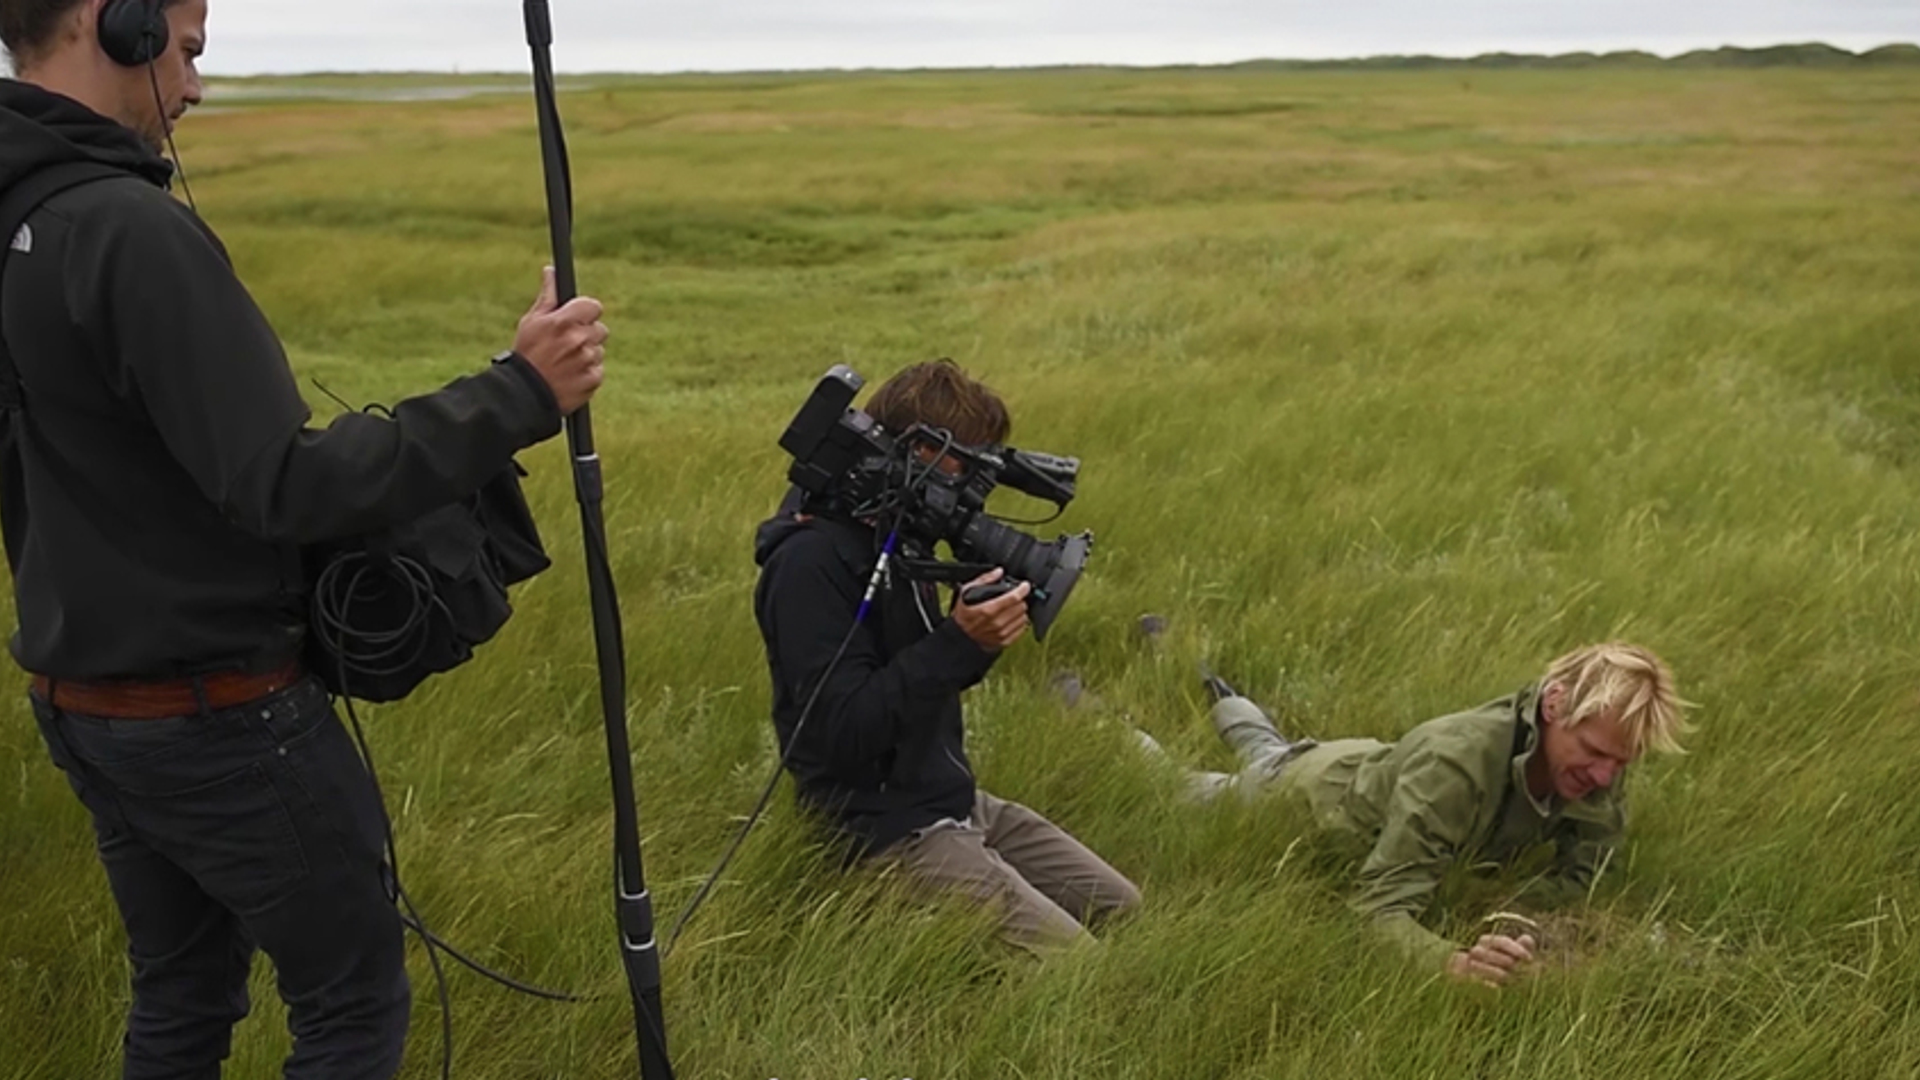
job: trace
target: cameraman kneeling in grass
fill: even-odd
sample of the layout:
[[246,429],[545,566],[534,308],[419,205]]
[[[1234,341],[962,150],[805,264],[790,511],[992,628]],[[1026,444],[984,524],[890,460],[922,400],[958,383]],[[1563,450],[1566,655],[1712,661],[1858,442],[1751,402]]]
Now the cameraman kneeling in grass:
[[1246,763],[1238,774],[1196,773],[1193,789],[1205,798],[1230,790],[1274,789],[1301,800],[1321,830],[1355,839],[1367,848],[1351,905],[1407,953],[1459,977],[1500,985],[1535,957],[1533,936],[1489,933],[1464,950],[1419,925],[1444,875],[1457,860],[1505,862],[1547,841],[1557,849],[1555,866],[1529,897],[1549,904],[1582,898],[1622,838],[1625,821],[1623,782],[1627,766],[1649,749],[1677,753],[1682,705],[1667,665],[1643,647],[1611,642],[1580,648],[1554,661],[1539,681],[1476,709],[1427,721],[1391,745],[1370,739],[1288,742],[1261,708],[1209,673],[1204,680],[1216,699],[1212,723]]
[[[974,605],[957,603],[943,616],[935,586],[907,579],[890,566],[864,619],[854,626],[884,542],[873,522],[787,512],[761,525],[755,555],[763,569],[754,601],[772,672],[774,724],[802,804],[822,817],[849,847],[850,858],[897,865],[923,895],[952,894],[1000,906],[1003,937],[1028,950],[1089,939],[1085,925],[1139,904],[1139,891],[1129,881],[1063,830],[1027,808],[979,790],[965,752],[961,692],[983,679],[1002,651],[1028,631],[1027,585]],[[1011,423],[1003,401],[948,360],[913,365],[887,380],[866,410],[888,432],[904,432],[920,423],[948,430],[959,445],[981,446],[1005,442]],[[900,555],[929,555],[931,539],[902,534]],[[951,471],[959,462],[945,455],[926,464]],[[978,581],[998,580],[998,569]]]

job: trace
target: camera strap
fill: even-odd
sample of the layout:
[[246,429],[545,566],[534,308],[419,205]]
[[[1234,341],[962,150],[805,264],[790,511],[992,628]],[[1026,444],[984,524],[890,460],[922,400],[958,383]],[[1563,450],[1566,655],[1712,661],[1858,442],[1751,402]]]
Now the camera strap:
[[[26,219],[44,203],[67,190],[97,181],[129,176],[125,170],[90,160],[59,163],[36,170],[12,185],[0,198],[0,280],[11,256],[17,253],[32,254],[33,236]],[[4,326],[0,324],[0,410],[10,413],[20,410],[24,404],[21,380],[4,336]]]

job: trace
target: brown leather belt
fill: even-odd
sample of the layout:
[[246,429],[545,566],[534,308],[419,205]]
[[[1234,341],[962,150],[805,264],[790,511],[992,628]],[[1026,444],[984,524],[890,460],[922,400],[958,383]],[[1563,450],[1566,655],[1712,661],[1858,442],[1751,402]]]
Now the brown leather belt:
[[305,675],[298,662],[291,662],[280,669],[264,673],[218,672],[195,678],[161,681],[128,681],[89,683],[55,680],[37,674],[32,680],[32,691],[61,711],[112,719],[157,719],[188,715],[240,705],[294,685]]

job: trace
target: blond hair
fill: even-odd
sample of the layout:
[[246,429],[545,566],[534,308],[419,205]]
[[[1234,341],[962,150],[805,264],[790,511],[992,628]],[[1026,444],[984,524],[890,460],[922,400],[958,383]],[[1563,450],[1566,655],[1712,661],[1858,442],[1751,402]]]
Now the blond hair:
[[1671,671],[1659,657],[1643,647],[1623,642],[1609,642],[1581,647],[1551,662],[1544,677],[1543,687],[1558,685],[1564,691],[1564,713],[1559,722],[1569,727],[1591,717],[1615,712],[1637,755],[1649,749],[1667,753],[1684,753],[1677,736],[1689,729],[1681,712],[1691,704],[1679,698]]

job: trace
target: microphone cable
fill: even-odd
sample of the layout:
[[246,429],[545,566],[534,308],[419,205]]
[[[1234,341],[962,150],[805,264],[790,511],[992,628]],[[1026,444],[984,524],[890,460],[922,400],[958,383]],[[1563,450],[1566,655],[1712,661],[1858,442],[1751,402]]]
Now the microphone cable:
[[545,1000],[573,1003],[585,1000],[580,996],[519,981],[494,970],[462,953],[432,931],[401,882],[396,836],[371,752],[350,696],[342,696],[354,739],[381,807],[387,859],[387,885],[391,898],[403,908],[401,924],[421,938],[434,976],[440,1011],[442,1045],[441,1078],[450,1080],[452,1067],[453,1027],[451,1004],[444,967],[438,954],[443,951],[454,960],[478,974],[510,990]]
[[[363,552],[337,554],[318,577],[312,599],[314,631],[334,654],[340,688],[348,687],[351,672],[377,676],[407,667],[427,640],[421,630],[436,611],[444,613],[445,605],[433,591],[431,576],[416,561],[396,554],[387,568]],[[509,990],[545,1000],[572,1003],[586,1000],[581,996],[526,983],[499,972],[474,959],[433,932],[402,883],[395,832],[375,763],[350,693],[340,694],[355,742],[381,808],[386,853],[385,884],[390,899],[402,909],[401,923],[422,940],[433,973],[440,1010],[442,1080],[451,1079],[453,1038],[451,999],[440,953]],[[356,630],[351,624],[352,606],[372,574],[399,583],[406,610],[397,627],[378,631]]]
[[793,730],[753,808],[718,861],[677,917],[662,946],[663,959],[669,954],[693,916],[703,904],[765,810],[824,687],[837,667],[869,611],[890,563],[899,535],[897,527],[886,539],[853,621],[805,703]]

